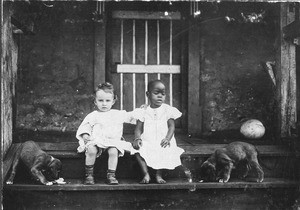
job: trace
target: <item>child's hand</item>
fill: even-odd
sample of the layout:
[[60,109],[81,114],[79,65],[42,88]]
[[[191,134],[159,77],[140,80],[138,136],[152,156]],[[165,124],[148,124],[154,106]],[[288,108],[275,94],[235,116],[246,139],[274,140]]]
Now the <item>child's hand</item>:
[[87,134],[83,134],[82,137],[84,141],[85,145],[86,144],[90,141],[90,136]]
[[166,148],[169,144],[170,146],[170,139],[166,138],[164,138],[161,142],[161,147]]
[[147,104],[142,104],[140,107],[140,108],[145,110],[148,106]]
[[140,138],[136,138],[133,142],[132,145],[134,149],[139,150],[142,146],[142,140]]

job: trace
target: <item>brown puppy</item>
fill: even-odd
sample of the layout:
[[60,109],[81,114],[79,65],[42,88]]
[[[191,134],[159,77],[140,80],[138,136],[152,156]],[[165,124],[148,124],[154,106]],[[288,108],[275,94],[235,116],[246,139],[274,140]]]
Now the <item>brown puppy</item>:
[[31,141],[26,141],[19,148],[14,155],[12,166],[11,174],[9,178],[6,183],[8,184],[12,184],[15,176],[18,163],[21,158],[22,161],[31,172],[34,179],[45,185],[50,185],[53,183],[48,181],[45,177],[43,173],[47,174],[51,179],[55,180],[59,178],[59,172],[61,171],[62,165],[60,161],[43,151],[35,142]]
[[261,166],[258,162],[257,153],[258,155],[256,148],[252,145],[248,143],[242,142],[233,142],[222,148],[216,150],[201,166],[200,170],[200,174],[201,180],[206,181],[212,181],[227,182],[229,181],[232,169],[238,167],[243,169],[243,173],[241,175],[242,179],[246,177],[250,168],[255,168],[258,174],[257,182],[262,182],[264,178],[264,173]]

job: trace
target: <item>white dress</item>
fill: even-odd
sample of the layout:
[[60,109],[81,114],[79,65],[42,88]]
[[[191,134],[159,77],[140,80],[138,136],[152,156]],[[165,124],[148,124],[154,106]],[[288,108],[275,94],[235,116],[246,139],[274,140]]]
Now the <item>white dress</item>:
[[139,153],[143,157],[147,165],[148,166],[156,170],[161,169],[173,169],[181,164],[180,155],[185,151],[181,148],[177,147],[176,141],[174,135],[173,136],[170,142],[170,145],[165,148],[161,147],[161,141],[166,137],[168,130],[167,120],[171,119],[175,119],[179,118],[182,114],[178,109],[170,106],[166,104],[162,104],[159,108],[154,109],[149,106],[141,112],[141,115],[137,118],[144,123],[143,132],[141,136],[142,142],[142,147],[138,150],[133,150],[130,154]]
[[[78,152],[82,152],[86,151],[87,146],[91,145],[95,145],[100,148],[105,149],[111,147],[116,147],[119,151],[119,156],[124,156],[124,150],[130,152],[132,149],[132,144],[122,139],[123,131],[123,123],[129,123],[136,124],[136,116],[135,116],[139,109],[129,112],[112,109],[106,112],[94,111],[87,115],[77,130],[76,137],[79,141]],[[85,133],[89,134],[91,140],[85,145],[83,139],[81,135]]]

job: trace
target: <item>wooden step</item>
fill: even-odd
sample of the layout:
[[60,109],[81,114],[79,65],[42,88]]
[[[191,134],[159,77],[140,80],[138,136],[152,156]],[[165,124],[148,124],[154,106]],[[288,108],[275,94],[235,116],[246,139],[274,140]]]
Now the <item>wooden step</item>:
[[[68,142],[52,143],[38,142],[38,143],[42,149],[58,157],[71,157],[69,158],[83,157],[79,154],[77,152],[78,142]],[[193,145],[178,145],[185,150],[182,156],[188,156],[207,157],[211,155],[216,149],[224,147],[225,144],[197,144]],[[295,156],[299,157],[300,153],[291,151],[289,148],[281,145],[255,145],[258,151],[260,156],[269,156],[267,157],[277,156],[286,157],[291,156]]]
[[231,209],[290,209],[295,203],[299,183],[280,179],[267,179],[262,183],[232,181],[228,183],[188,183],[181,180],[169,180],[167,184],[151,184],[143,185],[131,180],[119,180],[120,184],[116,186],[110,186],[105,184],[101,181],[93,185],[82,185],[80,180],[67,180],[68,184],[64,185],[57,185],[49,186],[21,184],[7,185],[4,188],[4,209],[28,209],[32,210],[47,209],[55,210],[60,209],[128,209],[132,210],[149,209],[176,209],[180,210],[189,209],[212,209],[216,210]]
[[[15,185],[4,185],[4,209],[284,209],[291,208],[295,201],[299,186],[298,175],[298,165],[299,154],[290,150],[289,148],[277,145],[270,145],[256,144],[262,161],[273,170],[264,169],[266,177],[263,183],[257,183],[252,176],[245,181],[239,180],[232,177],[228,183],[199,183],[196,178],[191,184],[180,174],[178,170],[170,171],[166,178],[167,184],[160,184],[152,183],[145,185],[137,183],[141,178],[138,165],[133,157],[127,154],[119,160],[117,175],[120,184],[115,186],[104,184],[107,166],[107,154],[98,158],[95,167],[96,185],[83,185],[82,180],[84,173],[84,154],[76,153],[77,142],[59,142],[55,143],[39,142],[40,147],[50,154],[62,160],[63,164],[62,176],[68,184],[47,186],[31,183],[29,174],[24,174],[25,170],[18,170]],[[224,147],[224,144],[200,144],[195,140],[188,138],[187,141],[179,141],[177,145],[186,150],[181,159],[195,174],[203,161],[213,153],[216,148]],[[13,144],[4,160],[4,171],[5,175],[12,162],[12,154],[18,148],[19,144]]]
[[208,182],[193,182],[191,183],[184,179],[173,179],[167,180],[167,184],[148,183],[150,184],[139,184],[138,180],[128,179],[119,179],[119,185],[111,185],[105,184],[105,181],[103,180],[96,181],[96,184],[92,185],[83,185],[81,179],[66,179],[66,184],[60,185],[55,184],[50,186],[46,186],[37,184],[29,183],[16,183],[12,185],[4,185],[5,190],[30,191],[92,191],[99,190],[97,191],[126,190],[175,190],[177,189],[184,190],[184,189],[193,191],[200,189],[222,189],[233,188],[240,189],[261,188],[265,189],[270,188],[294,188],[299,186],[300,182],[286,179],[278,178],[266,178],[263,182],[259,183],[252,179],[248,179],[244,181],[236,179],[231,179],[228,183]]
[[[298,161],[299,154],[291,151],[285,147],[273,145],[257,145],[257,148],[260,154],[260,160],[264,169],[265,177],[282,178],[286,178],[293,179],[299,176]],[[63,163],[62,178],[82,178],[84,175],[84,161],[85,157],[83,153],[79,154],[76,151],[78,144],[75,142],[71,142],[49,143],[39,142],[39,144],[44,151],[60,159]],[[185,152],[182,156],[182,161],[184,165],[190,169],[195,177],[199,174],[197,170],[199,169],[202,162],[217,148],[223,147],[225,144],[200,144],[194,146],[184,145],[180,147],[185,148]],[[140,170],[134,156],[130,156],[129,154],[125,154],[125,156],[119,159],[117,174],[118,178],[136,178],[141,177]],[[107,155],[105,154],[98,158],[95,167],[95,176],[101,178],[105,177],[107,168]],[[12,163],[12,158],[14,151],[21,145],[18,143],[12,145],[4,161],[4,177],[6,177],[9,168]],[[184,177],[181,171],[176,169],[176,170],[168,172],[169,177],[175,178]],[[26,170],[19,170],[24,172]]]

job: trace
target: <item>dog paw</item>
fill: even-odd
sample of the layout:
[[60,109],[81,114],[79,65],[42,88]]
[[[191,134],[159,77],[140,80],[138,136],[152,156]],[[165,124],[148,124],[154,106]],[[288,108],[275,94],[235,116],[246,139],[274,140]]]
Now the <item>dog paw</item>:
[[45,185],[49,186],[53,185],[53,182],[47,182]]
[[257,182],[261,183],[262,181],[263,183],[263,179],[257,179]]
[[204,180],[199,180],[200,183],[204,182]]
[[8,181],[7,180],[6,184],[10,185],[14,183],[12,181]]
[[66,183],[63,178],[60,178],[56,180],[55,179],[54,183],[59,184],[66,184]]
[[219,179],[219,183],[224,183],[224,180],[223,179]]

